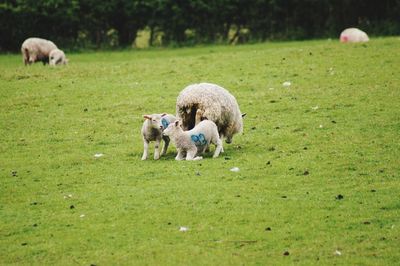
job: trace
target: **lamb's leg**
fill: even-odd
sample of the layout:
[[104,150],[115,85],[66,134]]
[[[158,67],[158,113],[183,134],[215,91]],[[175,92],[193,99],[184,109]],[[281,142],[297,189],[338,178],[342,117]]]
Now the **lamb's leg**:
[[144,138],[143,140],[144,146],[144,150],[142,158],[142,160],[146,160],[148,156],[149,141],[145,140]]
[[208,145],[207,144],[203,152],[208,152],[206,153],[210,152],[210,146]]
[[204,153],[209,151],[209,145],[208,144],[204,146],[200,153],[203,154],[204,154]]
[[163,137],[164,143],[163,148],[161,154],[161,156],[166,154],[169,144],[170,140],[168,137]]
[[157,160],[160,158],[160,146],[161,138],[157,138],[156,140],[155,147],[154,155],[154,159]]
[[192,148],[187,151],[186,160],[200,160],[204,158],[201,156],[196,156],[197,150],[197,148],[195,147],[193,148]]
[[183,155],[182,149],[178,149],[178,153],[176,157],[175,156],[175,160],[183,160],[184,158],[184,153]]

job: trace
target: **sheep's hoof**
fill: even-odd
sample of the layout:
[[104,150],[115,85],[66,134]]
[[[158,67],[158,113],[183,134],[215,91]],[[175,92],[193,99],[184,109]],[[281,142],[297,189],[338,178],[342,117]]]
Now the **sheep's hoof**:
[[142,161],[147,159],[147,157],[142,157],[141,159]]
[[204,159],[203,158],[202,156],[198,156],[192,159],[195,161],[200,160]]

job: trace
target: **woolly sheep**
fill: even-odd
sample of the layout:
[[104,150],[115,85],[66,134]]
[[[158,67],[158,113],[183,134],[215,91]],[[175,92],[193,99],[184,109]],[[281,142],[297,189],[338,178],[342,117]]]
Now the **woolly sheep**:
[[360,30],[361,29],[353,28],[347,28],[349,29],[345,29],[340,35],[340,41],[344,43],[350,42],[348,43],[364,42],[368,42],[369,40],[368,36],[365,32]]
[[52,42],[51,41],[39,38],[27,38],[23,43],[21,47],[22,57],[23,57],[23,61],[25,65],[34,63],[40,61],[42,61],[44,65],[49,62],[49,55],[52,50],[57,49],[57,46]]
[[167,149],[170,141],[169,137],[162,135],[162,131],[167,128],[169,124],[175,122],[176,118],[170,114],[163,113],[163,114],[142,115],[145,119],[141,131],[143,139],[144,146],[144,150],[142,160],[146,160],[148,156],[149,143],[152,141],[156,142],[155,146],[154,159],[157,160],[160,158],[160,154],[159,147],[161,140],[164,140],[164,145],[161,154],[162,155],[166,154]]
[[167,136],[171,137],[178,151],[178,153],[175,159],[178,160],[183,160],[186,154],[186,160],[200,160],[204,157],[195,155],[202,154],[206,150],[211,143],[217,146],[216,147],[213,157],[214,158],[218,157],[222,149],[222,142],[220,138],[218,133],[218,129],[215,123],[209,120],[203,120],[192,129],[188,131],[184,131],[181,126],[182,126],[181,121],[177,120],[175,122],[170,124],[164,131],[163,134]]
[[50,52],[49,57],[49,63],[51,66],[60,65],[64,65],[68,63],[68,60],[65,55],[63,51],[59,49],[54,49]]
[[[226,138],[226,143],[231,143],[233,135],[237,133],[241,133],[243,129],[242,115],[235,97],[225,89],[215,84],[207,83],[201,83],[197,84],[193,84],[188,86],[181,91],[177,99],[176,108],[177,119],[181,120],[184,130],[190,130],[201,120],[207,119],[212,121],[217,125],[219,134],[221,139]],[[200,119],[198,116],[199,112],[201,115]]]

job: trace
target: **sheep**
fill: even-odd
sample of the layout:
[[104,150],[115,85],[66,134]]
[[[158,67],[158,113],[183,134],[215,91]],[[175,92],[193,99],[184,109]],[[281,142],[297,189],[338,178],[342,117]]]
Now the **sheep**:
[[173,141],[178,151],[178,153],[175,160],[183,160],[184,158],[187,160],[200,160],[204,157],[196,155],[203,153],[212,142],[216,147],[213,157],[214,158],[218,157],[222,149],[222,142],[219,136],[218,131],[217,125],[213,122],[209,120],[203,120],[192,129],[188,131],[184,131],[180,120],[177,120],[173,123],[172,123],[164,130],[163,135],[169,136]]
[[49,62],[50,66],[62,65],[66,65],[68,62],[68,60],[65,55],[63,51],[59,49],[54,49],[50,52],[49,57]]
[[51,41],[39,38],[27,38],[23,43],[21,47],[22,57],[23,57],[23,61],[25,65],[34,63],[40,61],[42,61],[44,65],[49,62],[49,55],[52,50],[57,49],[57,46],[52,42]]
[[169,137],[162,135],[162,131],[167,128],[169,124],[175,122],[176,118],[170,114],[163,113],[163,114],[142,115],[145,120],[141,130],[142,138],[143,136],[144,150],[142,160],[146,160],[148,156],[149,143],[152,141],[156,142],[155,146],[154,159],[157,160],[160,158],[160,154],[159,147],[161,140],[164,140],[164,145],[162,150],[161,155],[165,155],[170,141]]
[[191,84],[183,89],[178,96],[176,104],[176,113],[177,119],[181,120],[182,124],[184,130],[190,130],[200,121],[206,119],[213,121],[217,125],[219,134],[221,139],[226,138],[226,143],[231,143],[234,134],[243,132],[243,121],[242,117],[246,114],[241,114],[238,104],[234,96],[225,89],[215,84],[207,83]]
[[340,42],[345,43],[350,42],[348,43],[364,42],[368,42],[369,40],[368,36],[365,32],[360,30],[361,29],[353,28],[346,28],[340,35]]

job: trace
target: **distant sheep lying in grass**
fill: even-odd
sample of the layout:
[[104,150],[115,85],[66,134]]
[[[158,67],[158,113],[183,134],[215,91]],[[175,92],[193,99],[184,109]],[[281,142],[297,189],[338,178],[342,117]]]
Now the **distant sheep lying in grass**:
[[175,122],[176,118],[172,115],[163,113],[165,114],[142,115],[145,119],[141,131],[143,139],[144,146],[144,150],[142,160],[146,160],[148,156],[149,143],[152,141],[156,142],[155,146],[154,159],[157,160],[160,158],[160,154],[159,147],[161,140],[164,140],[164,145],[161,154],[162,155],[166,154],[167,149],[170,141],[169,137],[162,135],[162,131],[167,128],[169,124]]
[[25,65],[34,63],[39,61],[43,62],[44,65],[49,62],[49,55],[52,50],[57,49],[57,46],[52,42],[51,41],[39,38],[27,38],[23,43],[21,47],[22,57],[23,57],[23,61]]
[[217,125],[220,138],[226,138],[226,143],[231,143],[234,134],[242,132],[243,126],[242,115],[235,97],[225,89],[215,84],[207,83],[201,83],[197,84],[193,84],[188,86],[181,91],[177,99],[176,108],[177,119],[180,119],[184,130],[190,130],[201,120],[206,119],[212,121]]
[[207,120],[202,121],[198,124],[192,129],[188,131],[184,131],[181,126],[181,122],[178,120],[171,124],[164,130],[163,134],[170,137],[173,141],[178,151],[178,153],[175,159],[178,160],[183,160],[186,156],[186,160],[200,160],[204,157],[196,155],[202,154],[208,147],[211,143],[217,145],[213,156],[214,158],[218,157],[222,149],[222,142],[220,138],[218,133],[218,129],[215,123],[211,121]]
[[340,41],[344,43],[350,42],[348,43],[364,42],[368,42],[369,40],[368,36],[365,32],[360,30],[361,29],[353,28],[347,28],[349,29],[345,29],[340,35]]
[[60,65],[64,65],[68,63],[68,60],[65,55],[63,51],[59,49],[54,49],[50,52],[49,57],[49,64],[52,66]]

